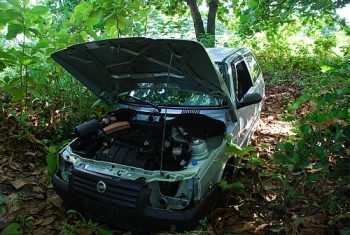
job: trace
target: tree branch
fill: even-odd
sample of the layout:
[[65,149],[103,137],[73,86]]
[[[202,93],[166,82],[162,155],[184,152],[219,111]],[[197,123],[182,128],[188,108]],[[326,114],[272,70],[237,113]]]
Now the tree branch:
[[198,8],[197,1],[195,0],[185,0],[190,9],[192,18],[193,20],[195,31],[196,37],[198,41],[201,37],[201,36],[205,34],[205,32],[202,17],[200,13]]
[[218,1],[220,0],[210,0],[209,5],[208,3],[209,9],[207,23],[207,33],[211,35],[215,35],[215,28],[216,18],[218,7]]

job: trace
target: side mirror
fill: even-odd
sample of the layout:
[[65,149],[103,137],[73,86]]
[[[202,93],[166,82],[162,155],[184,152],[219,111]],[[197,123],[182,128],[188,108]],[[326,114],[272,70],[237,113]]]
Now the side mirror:
[[238,109],[244,107],[254,104],[256,104],[262,101],[263,98],[262,97],[259,93],[251,93],[253,94],[248,94],[244,95],[243,99],[237,104],[237,107]]

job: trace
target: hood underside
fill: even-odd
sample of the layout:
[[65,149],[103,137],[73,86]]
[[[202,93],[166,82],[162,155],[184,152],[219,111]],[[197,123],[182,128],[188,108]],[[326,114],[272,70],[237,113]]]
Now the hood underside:
[[[128,91],[143,88],[167,88],[185,90],[204,93],[219,96],[229,96],[227,88],[221,76],[202,45],[195,41],[168,39],[155,39],[138,37],[136,38],[125,38],[113,39],[84,43],[72,46],[52,54],[52,58],[82,83],[97,96],[108,103],[113,103],[119,94]],[[166,82],[169,74],[169,83]]]

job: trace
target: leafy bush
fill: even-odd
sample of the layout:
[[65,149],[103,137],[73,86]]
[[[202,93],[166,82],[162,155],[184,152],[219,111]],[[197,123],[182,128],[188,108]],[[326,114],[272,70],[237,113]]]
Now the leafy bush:
[[349,107],[350,99],[350,87],[345,84],[350,84],[350,68],[348,62],[344,62],[339,64],[332,64],[333,67],[328,66],[329,70],[325,72],[317,85],[310,84],[305,90],[302,96],[296,101],[298,105],[292,106],[291,111],[295,110],[306,102],[310,102],[312,106],[312,111],[300,119],[297,125],[298,140],[292,141],[285,141],[278,144],[276,155],[276,160],[289,170],[294,171],[298,171],[304,169],[321,169],[324,177],[340,177],[344,175],[349,175],[350,163],[349,155],[350,153],[350,111]]

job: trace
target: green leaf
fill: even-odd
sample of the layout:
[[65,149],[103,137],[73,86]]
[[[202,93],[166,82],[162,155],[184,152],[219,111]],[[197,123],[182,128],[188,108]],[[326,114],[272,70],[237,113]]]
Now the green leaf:
[[2,196],[0,196],[0,205],[5,205],[6,203],[6,198]]
[[32,8],[29,12],[31,13],[29,14],[38,15],[43,15],[48,13],[49,12],[49,8],[45,7],[47,6],[42,6],[38,5],[40,6],[36,6]]
[[86,32],[92,37],[94,38],[94,39],[98,37],[94,30],[91,28],[87,28]]
[[72,14],[69,20],[70,23],[73,24],[75,23],[76,19],[74,14]]
[[19,101],[23,99],[25,95],[25,89],[22,87],[15,89],[12,94],[13,96],[14,101]]
[[253,9],[257,8],[259,4],[259,0],[248,0],[248,7]]
[[[1,20],[0,18],[0,30],[2,30],[6,25],[7,24],[5,20]],[[0,13],[1,15],[1,11]]]
[[8,5],[8,4],[4,2],[0,2],[0,9],[7,9]]
[[242,182],[238,181],[233,183],[229,183],[225,180],[221,180],[220,185],[220,187],[224,189],[224,190],[233,189],[240,190],[244,190],[245,188],[244,184]]
[[109,29],[112,28],[112,27],[117,25],[117,20],[112,18],[111,18],[107,20],[105,26],[107,30],[111,30]]
[[242,149],[237,145],[233,143],[229,143],[226,149],[226,154],[241,156],[242,156],[254,150],[255,148],[250,146],[246,146],[246,147]]
[[12,9],[8,9],[4,11],[1,11],[0,18],[0,20],[7,21],[12,21],[17,19],[21,19],[22,15],[22,13],[18,11]]
[[89,26],[93,26],[99,23],[100,22],[100,18],[96,16],[92,17],[91,17],[87,19],[86,24]]
[[47,156],[46,160],[47,162],[47,169],[49,173],[53,173],[55,171],[56,167],[57,159],[57,155],[54,155],[49,153]]
[[57,154],[58,152],[57,146],[53,145],[52,145],[48,148],[48,152],[52,154]]
[[84,41],[88,41],[88,37],[86,36],[88,36],[86,32],[87,31],[82,31],[81,30],[80,35],[83,40]]
[[91,107],[92,107],[92,108],[97,106],[101,104],[102,104],[102,100],[100,99],[97,100],[93,103]]
[[7,40],[13,39],[14,38],[19,34],[23,32],[23,28],[22,25],[18,24],[14,24],[12,23],[8,25],[8,29],[6,37]]
[[0,234],[1,235],[23,235],[22,230],[19,224],[17,223],[14,223],[10,224],[6,227],[4,228]]
[[13,6],[17,7],[18,8],[22,8],[21,2],[18,0],[7,0],[7,2]]
[[86,13],[84,12],[91,10],[89,9],[91,6],[88,2],[84,1],[83,1],[77,5],[74,10],[74,13]]
[[29,28],[29,31],[35,35],[36,36],[40,35],[39,34],[39,31],[38,30],[33,28]]
[[324,73],[325,73],[333,69],[333,68],[327,65],[321,65],[320,68],[321,68],[321,72]]
[[49,47],[50,43],[51,42],[47,39],[42,39],[36,44],[35,48],[38,49],[40,49]]
[[[76,6],[72,15],[72,18],[74,15],[74,20],[73,22],[79,22],[84,18],[89,18],[89,16],[91,9],[92,9],[90,4],[84,1],[83,1],[78,5]],[[72,21],[70,22],[72,23]]]
[[122,18],[121,19],[120,18],[118,22],[117,26],[118,24],[118,29],[122,30],[126,28],[128,22],[124,19]]
[[98,232],[102,235],[113,235],[113,233],[103,228],[99,227],[96,228],[97,232]]
[[286,230],[286,228],[281,226],[281,227],[270,228],[270,231],[274,233],[280,233]]
[[243,23],[250,21],[250,15],[246,14],[244,14],[240,16],[240,21]]
[[28,57],[24,57],[26,58],[21,58],[20,61],[20,63],[24,65],[28,65],[32,63],[32,59]]
[[118,30],[116,26],[112,26],[110,29],[109,34],[111,37],[117,37],[118,35]]
[[0,60],[0,72],[1,72],[6,68],[6,64]]
[[46,157],[47,164],[47,168],[49,173],[53,173],[56,168],[57,160],[58,149],[57,146],[53,145],[51,145],[48,149],[48,153]]

